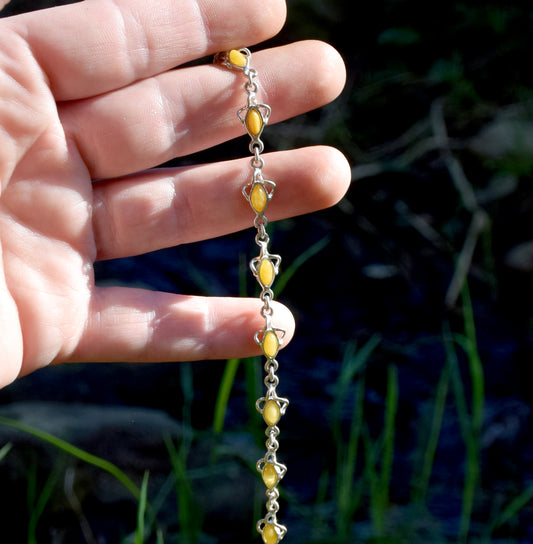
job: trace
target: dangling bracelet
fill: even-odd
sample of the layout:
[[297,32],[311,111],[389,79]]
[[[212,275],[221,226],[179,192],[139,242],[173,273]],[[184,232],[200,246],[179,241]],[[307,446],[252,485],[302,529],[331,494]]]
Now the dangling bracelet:
[[246,48],[217,54],[215,60],[230,68],[242,71],[245,78],[244,88],[247,94],[247,104],[236,113],[246,129],[251,139],[249,148],[252,155],[251,164],[253,172],[250,183],[243,187],[243,194],[255,213],[254,225],[257,231],[255,240],[260,249],[259,256],[254,258],[250,263],[251,270],[261,287],[260,297],[262,304],[260,312],[265,321],[264,329],[257,332],[254,337],[255,341],[261,348],[266,359],[265,366],[265,376],[266,395],[257,401],[256,408],[261,413],[266,424],[266,454],[256,465],[266,487],[266,516],[257,522],[257,528],[265,544],[277,544],[285,535],[288,529],[277,521],[279,492],[278,483],[287,471],[286,467],[277,461],[278,439],[279,429],[277,425],[290,402],[286,399],[278,396],[276,391],[279,381],[277,374],[278,364],[276,358],[285,334],[284,330],[273,326],[273,309],[271,304],[274,295],[272,285],[279,270],[281,256],[269,253],[268,246],[270,240],[266,230],[268,222],[264,212],[274,193],[276,185],[263,177],[264,160],[261,155],[264,149],[264,145],[260,138],[264,127],[268,122],[271,111],[270,106],[257,102],[256,95],[258,88],[256,81],[257,71],[250,67],[251,52]]

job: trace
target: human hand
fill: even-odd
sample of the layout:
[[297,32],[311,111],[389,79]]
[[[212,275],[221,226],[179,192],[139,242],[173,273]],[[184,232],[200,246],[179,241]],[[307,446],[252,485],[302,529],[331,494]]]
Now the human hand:
[[[252,335],[263,326],[257,300],[177,295],[123,287],[95,287],[93,265],[96,260],[129,256],[247,228],[253,219],[250,207],[239,193],[250,177],[249,159],[179,168],[148,170],[172,158],[205,149],[243,133],[235,112],[242,106],[243,94],[235,91],[237,74],[213,65],[173,68],[222,50],[251,45],[273,36],[283,24],[286,4],[280,0],[266,2],[190,0],[147,2],[143,0],[88,1],[0,20],[0,386],[50,363],[89,361],[173,361],[240,357],[258,353]],[[272,107],[271,124],[331,102],[341,90],[345,79],[343,62],[332,48],[320,42],[300,42],[254,54],[253,62],[260,75],[262,99]],[[331,206],[342,197],[351,178],[347,162],[337,150],[321,146],[265,155],[267,176],[277,182],[276,197],[269,206],[269,219],[274,220]],[[288,341],[295,327],[289,310],[276,303],[276,326],[286,329]]]

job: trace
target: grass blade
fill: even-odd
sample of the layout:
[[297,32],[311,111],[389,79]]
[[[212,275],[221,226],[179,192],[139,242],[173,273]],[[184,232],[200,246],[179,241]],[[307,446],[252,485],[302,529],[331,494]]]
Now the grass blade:
[[12,443],[6,443],[0,450],[0,461],[1,461],[5,458],[12,448],[13,447]]
[[463,488],[462,507],[458,537],[458,542],[467,542],[470,527],[470,523],[473,510],[474,500],[478,482],[480,469],[479,462],[479,444],[478,437],[468,410],[465,392],[459,369],[459,364],[453,338],[447,327],[444,333],[444,341],[447,360],[450,366],[452,387],[454,392],[459,424],[466,451],[465,472]]
[[365,391],[365,384],[364,377],[360,377],[356,387],[349,436],[346,442],[343,437],[341,429],[342,411],[349,394],[350,387],[357,375],[362,372],[372,353],[380,342],[382,338],[378,335],[373,335],[361,349],[357,350],[357,344],[353,341],[346,346],[338,379],[337,379],[335,399],[332,408],[332,432],[337,451],[337,463],[338,467],[336,487],[337,497],[337,531],[340,539],[347,538],[353,512],[356,509],[360,494],[354,493],[354,481],[355,467],[357,460],[359,442],[362,436],[363,422],[363,411]]
[[339,445],[342,440],[340,430],[340,422],[342,418],[342,408],[348,395],[349,388],[356,375],[362,371],[373,352],[381,341],[381,337],[376,334],[370,338],[362,348],[357,350],[357,344],[354,342],[349,343],[345,351],[339,376],[337,380],[335,400],[332,409],[333,428],[334,438]]
[[339,443],[337,447],[338,451],[338,468],[337,499],[338,503],[337,514],[337,530],[341,539],[346,539],[349,535],[349,528],[352,521],[353,514],[357,507],[361,495],[354,493],[354,478],[358,455],[358,448],[363,427],[363,423],[365,388],[365,380],[363,375],[359,380],[357,384],[349,438],[347,444]]
[[372,524],[377,542],[381,542],[386,534],[386,513],[389,507],[391,477],[394,454],[395,432],[395,425],[398,407],[398,381],[397,368],[393,364],[388,368],[387,389],[385,404],[384,429],[381,437],[374,442],[371,437],[366,425],[362,434],[365,447],[365,475],[369,483],[370,499],[370,512]]
[[312,257],[317,254],[325,248],[330,240],[330,236],[325,236],[310,247],[293,260],[291,264],[279,277],[276,282],[275,289],[276,297],[279,297],[289,281],[303,264]]
[[413,501],[421,503],[425,503],[437,448],[443,421],[449,387],[450,377],[450,366],[447,361],[443,369],[436,389],[432,420],[425,449],[420,472],[415,479],[413,486]]
[[465,283],[462,292],[462,306],[464,323],[465,339],[465,345],[464,345],[468,360],[472,384],[472,420],[473,428],[479,438],[483,424],[484,402],[484,374],[482,365],[477,346],[476,332],[474,318],[473,308],[467,284]]
[[178,513],[180,532],[180,542],[189,543],[196,542],[202,526],[202,513],[194,498],[194,494],[187,469],[187,460],[190,445],[186,442],[181,442],[179,450],[170,437],[166,437],[165,440],[175,478],[175,483],[178,506]]
[[213,424],[213,430],[215,434],[219,434],[223,431],[225,418],[227,407],[237,371],[240,363],[240,359],[229,359],[226,363],[225,369],[221,380],[215,405]]
[[393,365],[388,368],[387,393],[385,411],[384,442],[382,459],[381,476],[381,480],[380,484],[381,488],[383,511],[388,508],[389,500],[389,493],[394,455],[395,431],[395,425],[398,407],[398,399],[399,395],[398,386],[398,376],[397,367]]
[[379,511],[380,507],[379,502],[380,491],[379,486],[379,476],[377,466],[378,449],[377,444],[372,439],[367,425],[364,425],[362,435],[363,443],[365,451],[364,479],[369,483],[369,504],[370,516],[374,532],[378,537],[382,532],[382,528],[380,525],[381,517]]
[[499,515],[497,515],[491,524],[490,529],[490,535],[495,530],[513,519],[524,506],[533,499],[533,484],[531,484],[508,504]]
[[0,424],[8,426],[31,435],[52,445],[58,449],[63,451],[89,464],[106,471],[114,477],[127,488],[137,501],[140,496],[140,490],[129,477],[114,464],[106,460],[91,454],[45,431],[39,430],[15,420],[0,416]]
[[145,526],[145,519],[147,503],[147,495],[149,475],[149,471],[145,471],[142,482],[140,490],[140,495],[138,503],[137,520],[137,524],[135,536],[135,544],[144,544]]
[[36,495],[37,489],[37,465],[35,464],[30,472],[30,476],[28,479],[28,488],[29,506],[31,513],[28,523],[27,532],[27,544],[37,544],[37,525],[51,497],[55,485],[58,479],[58,463],[48,477],[39,495]]

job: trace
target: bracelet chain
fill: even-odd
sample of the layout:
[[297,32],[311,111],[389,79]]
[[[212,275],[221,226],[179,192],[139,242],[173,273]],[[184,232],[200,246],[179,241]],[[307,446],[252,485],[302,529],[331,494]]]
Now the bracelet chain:
[[263,177],[264,160],[261,154],[264,149],[261,134],[270,117],[271,111],[270,106],[257,102],[258,85],[256,81],[258,71],[250,67],[251,53],[247,48],[217,54],[215,60],[230,68],[242,71],[245,78],[244,89],[247,94],[247,104],[236,113],[245,127],[251,139],[249,146],[251,155],[252,180],[241,190],[255,213],[254,226],[257,230],[255,241],[259,248],[259,255],[250,261],[250,267],[261,288],[260,298],[262,305],[260,312],[265,321],[264,329],[257,332],[254,337],[255,342],[260,346],[266,359],[264,367],[265,373],[264,383],[266,388],[265,396],[257,400],[256,407],[266,423],[266,455],[255,464],[266,487],[266,516],[257,522],[257,528],[265,544],[277,544],[285,535],[287,531],[286,527],[278,522],[279,496],[278,484],[287,471],[287,467],[277,460],[279,427],[277,425],[281,417],[285,412],[289,403],[288,399],[279,397],[276,390],[279,383],[277,373],[279,365],[276,359],[286,331],[272,325],[273,309],[271,304],[274,297],[272,285],[279,270],[281,256],[269,253],[270,239],[267,232],[268,218],[263,214],[273,195],[276,187],[275,183]]

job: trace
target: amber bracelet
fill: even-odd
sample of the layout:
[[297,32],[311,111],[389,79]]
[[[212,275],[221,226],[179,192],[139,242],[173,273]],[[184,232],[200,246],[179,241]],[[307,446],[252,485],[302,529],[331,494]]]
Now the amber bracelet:
[[255,240],[260,249],[259,255],[251,260],[250,267],[261,288],[260,298],[262,302],[260,312],[265,321],[264,328],[255,334],[254,340],[261,348],[266,360],[264,367],[266,375],[264,381],[266,388],[265,396],[257,400],[256,407],[266,423],[266,454],[256,465],[266,487],[266,516],[257,522],[257,528],[265,544],[277,544],[285,535],[287,531],[286,527],[278,522],[279,496],[278,484],[288,470],[277,459],[279,429],[277,425],[289,403],[287,399],[278,396],[276,390],[279,383],[277,355],[286,331],[273,326],[273,312],[272,303],[274,296],[272,286],[279,269],[281,257],[270,253],[268,248],[270,240],[266,229],[268,221],[264,213],[277,185],[263,177],[264,160],[261,155],[264,149],[261,134],[270,117],[271,109],[268,105],[258,103],[256,96],[258,89],[256,81],[257,71],[250,67],[251,53],[246,48],[217,54],[215,60],[230,68],[241,71],[245,78],[244,88],[247,94],[247,104],[236,112],[251,139],[249,148],[252,155],[251,164],[253,172],[251,180],[241,191],[255,213],[254,225],[257,231]]

